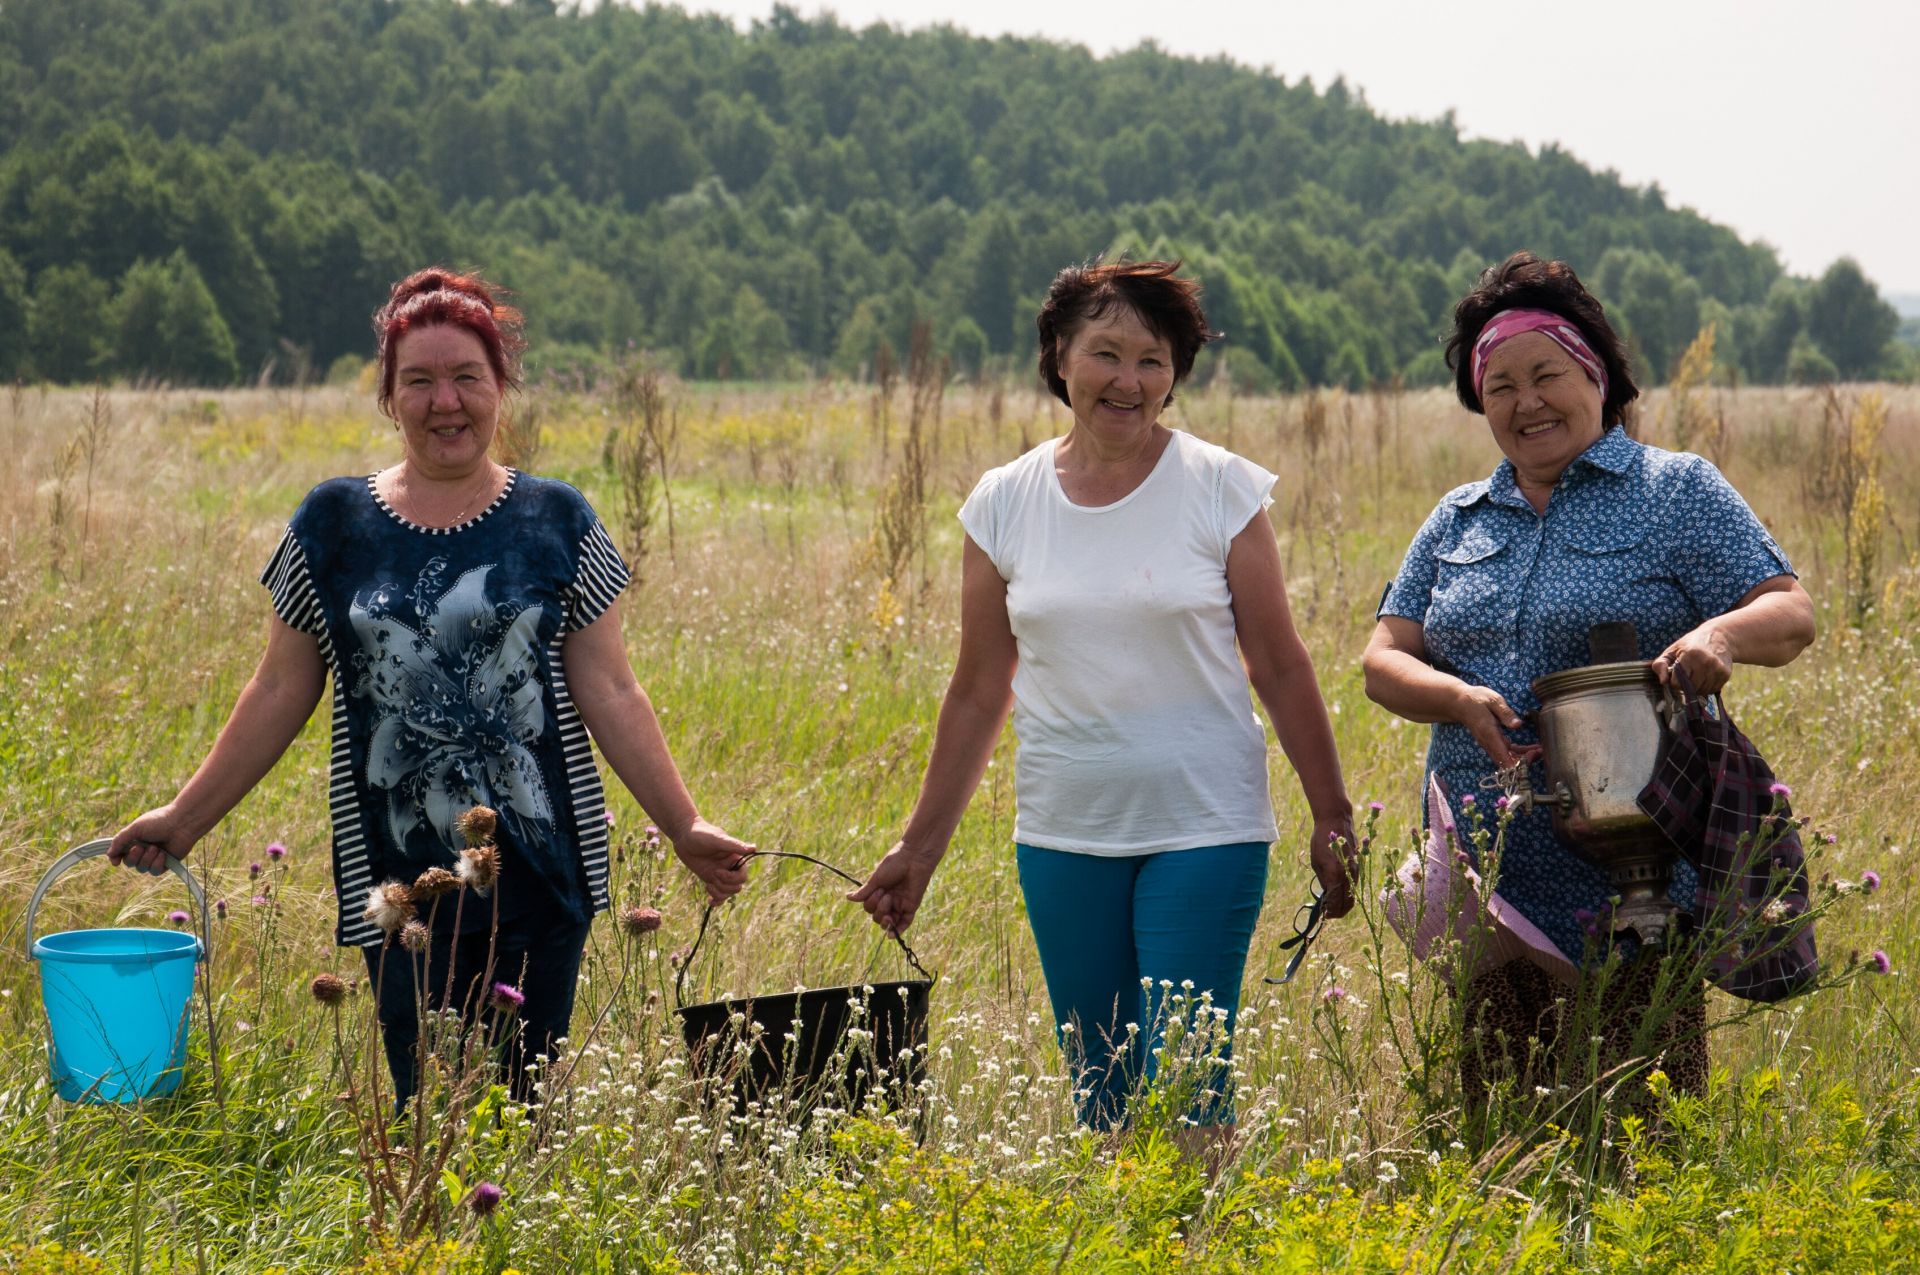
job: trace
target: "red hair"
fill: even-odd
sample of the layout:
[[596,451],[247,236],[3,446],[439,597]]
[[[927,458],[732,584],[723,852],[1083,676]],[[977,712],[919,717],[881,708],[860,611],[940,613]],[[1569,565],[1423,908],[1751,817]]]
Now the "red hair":
[[415,272],[393,285],[387,301],[374,315],[380,374],[378,402],[383,411],[390,410],[396,372],[395,360],[399,339],[411,330],[440,325],[458,326],[470,331],[481,341],[497,383],[504,389],[518,387],[518,357],[524,345],[520,332],[522,317],[519,311],[503,303],[478,274],[464,274],[436,266]]

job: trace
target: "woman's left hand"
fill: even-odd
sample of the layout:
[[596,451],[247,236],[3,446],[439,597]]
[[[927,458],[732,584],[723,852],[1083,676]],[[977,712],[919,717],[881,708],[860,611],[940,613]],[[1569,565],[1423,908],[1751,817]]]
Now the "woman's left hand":
[[1331,918],[1343,918],[1353,907],[1352,885],[1358,865],[1358,845],[1350,815],[1316,819],[1310,849],[1311,865],[1322,889],[1324,914]]
[[746,861],[757,852],[757,848],[734,837],[702,818],[696,817],[688,828],[672,839],[675,855],[705,885],[711,903],[724,902],[747,884]]
[[1670,683],[1674,667],[1684,669],[1695,691],[1702,695],[1711,695],[1721,690],[1731,678],[1733,662],[1732,649],[1727,637],[1711,621],[1695,628],[1676,640],[1652,662],[1652,669],[1663,684]]

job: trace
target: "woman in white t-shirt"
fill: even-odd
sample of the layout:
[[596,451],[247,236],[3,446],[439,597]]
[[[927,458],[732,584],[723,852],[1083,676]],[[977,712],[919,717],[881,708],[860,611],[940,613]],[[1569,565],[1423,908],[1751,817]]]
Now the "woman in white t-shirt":
[[[1310,855],[1331,917],[1351,907],[1343,849],[1355,841],[1328,713],[1289,611],[1275,536],[1265,516],[1275,475],[1158,420],[1209,334],[1196,283],[1177,276],[1177,262],[1118,263],[1068,268],[1056,277],[1038,319],[1041,377],[1074,414],[1070,432],[985,475],[959,512],[965,531],[960,649],[918,801],[904,833],[852,897],[891,933],[906,929],[985,769],[1010,708],[1018,738],[1016,842],[1020,880],[1063,1044],[1080,1076],[1081,1120],[1100,1129],[1125,1124],[1127,1097],[1152,1076],[1166,989],[1208,993],[1230,1029],[1276,830],[1268,788],[1267,744],[1248,689],[1264,704],[1315,816]],[[1191,1119],[1230,1135],[1233,1105],[1224,1067],[1202,1087]]]

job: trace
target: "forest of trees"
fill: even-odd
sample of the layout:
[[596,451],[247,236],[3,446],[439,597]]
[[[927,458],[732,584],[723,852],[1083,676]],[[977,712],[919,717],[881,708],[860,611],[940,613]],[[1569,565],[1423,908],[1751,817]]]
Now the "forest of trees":
[[195,384],[310,377],[371,353],[370,315],[391,279],[430,261],[480,267],[515,291],[529,316],[530,362],[547,368],[645,349],[689,376],[774,378],[824,371],[860,375],[883,341],[900,349],[922,319],[960,371],[1027,360],[1037,299],[1058,267],[1105,251],[1181,255],[1204,284],[1228,370],[1249,388],[1443,379],[1438,341],[1452,303],[1484,266],[1520,246],[1572,260],[1631,338],[1650,376],[1663,378],[1702,325],[1716,323],[1724,374],[1756,383],[1915,375],[1920,356],[1894,339],[1899,317],[1850,260],[1811,280],[1786,275],[1773,251],[1555,149],[1463,140],[1452,121],[1387,122],[1342,82],[1320,88],[1228,62],[1173,57],[1149,46],[1106,58],[1050,41],[845,27],[782,10],[744,34],[719,18],[605,2],[587,12],[541,0],[2,0],[0,11],[0,378],[148,377]]

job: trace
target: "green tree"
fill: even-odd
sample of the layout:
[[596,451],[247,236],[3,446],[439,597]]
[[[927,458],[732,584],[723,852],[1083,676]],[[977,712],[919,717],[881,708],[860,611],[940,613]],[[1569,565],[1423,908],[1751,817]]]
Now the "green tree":
[[82,265],[52,266],[36,276],[26,335],[35,374],[48,380],[69,385],[88,380],[99,372],[98,364],[105,346],[113,289]]
[[22,373],[28,362],[29,287],[26,272],[10,254],[0,248],[0,378],[13,379]]
[[1808,332],[1831,359],[1841,378],[1864,379],[1878,374],[1888,354],[1888,347],[1899,325],[1899,313],[1880,297],[1877,290],[1851,258],[1836,261],[1810,289],[1807,297],[1806,326]]
[[130,376],[151,376],[179,384],[213,385],[230,384],[238,373],[232,336],[201,275],[183,251],[177,251],[164,262],[138,262],[127,271],[112,307],[111,365]]

